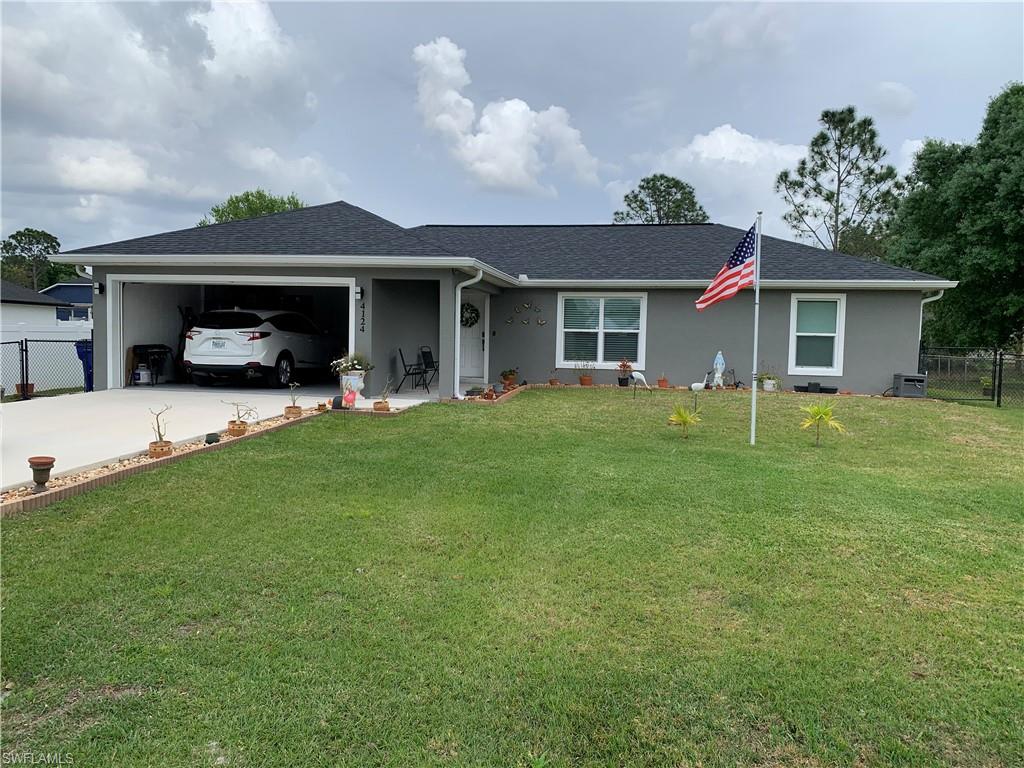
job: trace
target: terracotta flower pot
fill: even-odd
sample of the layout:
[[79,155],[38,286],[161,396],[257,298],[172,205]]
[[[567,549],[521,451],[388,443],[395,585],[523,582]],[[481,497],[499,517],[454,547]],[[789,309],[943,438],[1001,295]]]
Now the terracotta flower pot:
[[34,394],[35,387],[34,383],[28,383],[24,392],[23,391],[23,385],[20,383],[16,383],[16,392],[18,395],[22,395],[26,394],[30,395]]
[[33,479],[35,486],[32,493],[38,493],[46,490],[46,484],[49,480],[51,471],[55,463],[55,458],[50,456],[33,456],[27,460],[32,471]]
[[657,384],[658,388],[669,388],[669,381],[666,377],[657,379]]
[[228,434],[233,437],[239,437],[246,434],[249,426],[246,421],[230,420],[228,423]]
[[579,382],[581,386],[592,386],[593,382],[593,377],[589,375],[580,375],[579,378]]
[[164,440],[162,441],[153,441],[148,444],[148,454],[150,458],[155,459],[163,458],[172,454],[173,450],[173,442]]
[[385,401],[375,401],[372,406],[373,410],[376,412],[390,412],[390,407],[389,402]]
[[295,405],[290,405],[285,407],[284,413],[285,418],[290,419],[299,418],[302,414],[302,407]]
[[549,386],[559,386],[561,383],[559,379],[555,378],[550,378],[548,382]]
[[328,410],[328,404],[325,402],[318,402],[316,406],[316,411],[321,412]]

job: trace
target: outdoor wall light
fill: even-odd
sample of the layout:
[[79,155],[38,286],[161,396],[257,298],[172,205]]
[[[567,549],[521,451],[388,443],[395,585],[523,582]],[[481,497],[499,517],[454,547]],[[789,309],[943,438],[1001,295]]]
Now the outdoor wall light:
[[354,297],[357,301],[362,299],[363,295],[363,291],[362,287],[355,287],[354,292]]
[[94,295],[104,295],[104,284],[100,282],[94,282],[93,285]]

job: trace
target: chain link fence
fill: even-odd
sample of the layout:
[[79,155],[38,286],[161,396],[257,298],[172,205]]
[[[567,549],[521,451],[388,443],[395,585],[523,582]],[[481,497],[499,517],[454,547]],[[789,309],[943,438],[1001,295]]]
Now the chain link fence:
[[19,341],[11,341],[0,343],[0,395],[5,402],[15,400],[72,393],[92,390],[92,340],[23,339]]
[[929,397],[950,400],[992,402],[995,406],[1024,407],[1024,355],[997,349],[958,347],[922,347],[918,372],[928,376],[927,389]]

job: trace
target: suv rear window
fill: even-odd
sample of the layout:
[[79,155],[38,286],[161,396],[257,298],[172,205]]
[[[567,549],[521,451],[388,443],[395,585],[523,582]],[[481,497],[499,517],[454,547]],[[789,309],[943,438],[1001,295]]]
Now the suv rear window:
[[201,314],[195,327],[219,330],[236,329],[252,329],[261,325],[265,322],[259,315],[249,312],[227,311],[212,311]]

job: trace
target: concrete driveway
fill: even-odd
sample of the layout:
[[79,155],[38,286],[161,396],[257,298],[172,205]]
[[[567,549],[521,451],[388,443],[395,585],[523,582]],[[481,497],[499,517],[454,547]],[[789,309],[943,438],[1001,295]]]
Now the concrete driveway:
[[[2,429],[2,463],[0,467],[0,489],[27,484],[32,479],[26,458],[35,455],[56,456],[55,475],[104,464],[143,452],[152,439],[150,409],[158,410],[165,405],[173,406],[167,414],[167,438],[175,442],[191,440],[210,432],[225,430],[232,409],[222,401],[243,401],[256,408],[261,419],[279,415],[290,402],[286,391],[254,388],[201,388],[183,385],[163,385],[152,387],[146,386],[12,402],[0,406],[0,425]],[[302,387],[299,404],[307,407],[338,394],[338,386],[327,384]],[[407,408],[432,399],[420,389],[414,394],[391,397],[393,410]],[[370,408],[371,401],[365,400],[359,406]]]

